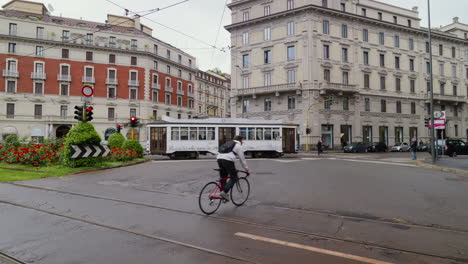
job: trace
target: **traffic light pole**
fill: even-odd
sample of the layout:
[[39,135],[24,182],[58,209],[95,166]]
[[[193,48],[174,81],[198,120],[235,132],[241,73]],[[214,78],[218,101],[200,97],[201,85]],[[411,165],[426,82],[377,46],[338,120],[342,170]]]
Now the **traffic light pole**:
[[[331,98],[311,104],[308,108],[306,114],[306,129],[309,129],[309,116],[311,108],[316,105],[324,103],[328,101],[332,101],[333,99],[334,98]],[[309,152],[310,138],[310,134],[306,134],[306,152]],[[311,134],[311,129],[310,132]]]
[[87,122],[87,110],[86,112],[87,107],[86,100],[83,105],[83,111],[82,116],[83,114],[83,121],[82,121],[83,123]]
[[433,89],[433,69],[432,46],[432,35],[431,28],[430,5],[430,0],[427,0],[428,8],[428,29],[429,45],[430,67],[430,98],[431,130],[431,145],[432,163],[435,164],[437,159],[438,149],[437,142],[435,138],[434,106]]

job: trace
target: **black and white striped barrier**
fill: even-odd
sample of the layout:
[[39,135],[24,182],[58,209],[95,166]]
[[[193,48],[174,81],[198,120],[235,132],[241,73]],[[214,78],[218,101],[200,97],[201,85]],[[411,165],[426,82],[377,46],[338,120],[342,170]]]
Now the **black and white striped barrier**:
[[72,159],[76,159],[92,157],[104,157],[109,156],[110,152],[110,150],[107,146],[97,145],[99,146],[91,145],[72,145],[71,147],[70,158]]

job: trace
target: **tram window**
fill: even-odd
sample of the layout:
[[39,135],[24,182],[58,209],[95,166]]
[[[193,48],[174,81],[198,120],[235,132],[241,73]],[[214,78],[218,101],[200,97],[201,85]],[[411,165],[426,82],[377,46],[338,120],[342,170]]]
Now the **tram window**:
[[179,140],[179,132],[180,128],[178,127],[172,127],[171,132],[172,130],[171,135],[171,140]]
[[207,135],[207,139],[210,140],[215,140],[215,128],[208,128]]
[[180,130],[180,140],[188,140],[188,128],[186,127],[182,127]]
[[263,140],[263,128],[257,128],[256,131],[256,140]]
[[247,139],[247,128],[240,128],[240,135],[243,139]]
[[272,129],[270,128],[265,128],[265,132],[264,137],[265,140],[272,140]]
[[206,140],[206,128],[202,127],[204,128],[199,128],[199,136],[198,134],[199,140]]
[[190,140],[197,140],[197,128],[195,127],[191,127],[190,130]]
[[280,132],[279,128],[274,128],[273,131],[273,139],[275,140],[279,140],[280,138]]
[[246,139],[251,140],[255,140],[255,128],[248,128],[248,138]]

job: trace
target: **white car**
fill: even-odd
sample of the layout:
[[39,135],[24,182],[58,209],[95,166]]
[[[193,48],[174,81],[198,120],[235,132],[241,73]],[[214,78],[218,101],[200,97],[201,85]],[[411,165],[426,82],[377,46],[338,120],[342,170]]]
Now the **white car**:
[[403,143],[399,143],[394,145],[391,150],[393,152],[405,152],[410,150],[410,145],[408,143],[404,142]]

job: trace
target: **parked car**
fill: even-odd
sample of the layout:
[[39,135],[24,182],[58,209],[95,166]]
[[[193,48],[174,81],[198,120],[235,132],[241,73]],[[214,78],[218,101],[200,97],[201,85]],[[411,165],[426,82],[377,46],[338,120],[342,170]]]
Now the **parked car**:
[[422,152],[428,151],[430,146],[431,145],[423,144],[419,144],[417,147],[417,151]]
[[361,152],[368,152],[369,150],[369,146],[367,143],[357,142],[358,143],[353,143],[343,148],[345,153],[349,153],[354,152],[354,153]]
[[[438,155],[443,155],[441,154],[445,153],[446,140],[444,139],[438,139],[437,141]],[[431,146],[428,146],[428,152],[431,153],[432,153],[432,151]]]
[[394,145],[391,150],[393,152],[405,152],[410,150],[410,145],[408,143],[404,142],[403,143],[399,143]]
[[444,154],[452,157],[456,157],[458,155],[468,155],[468,146],[464,141],[457,139],[447,139],[445,143],[445,149],[444,147],[445,152]]
[[384,152],[388,151],[388,149],[387,145],[383,142],[380,142],[376,143],[372,143],[369,147],[369,151],[372,152]]

